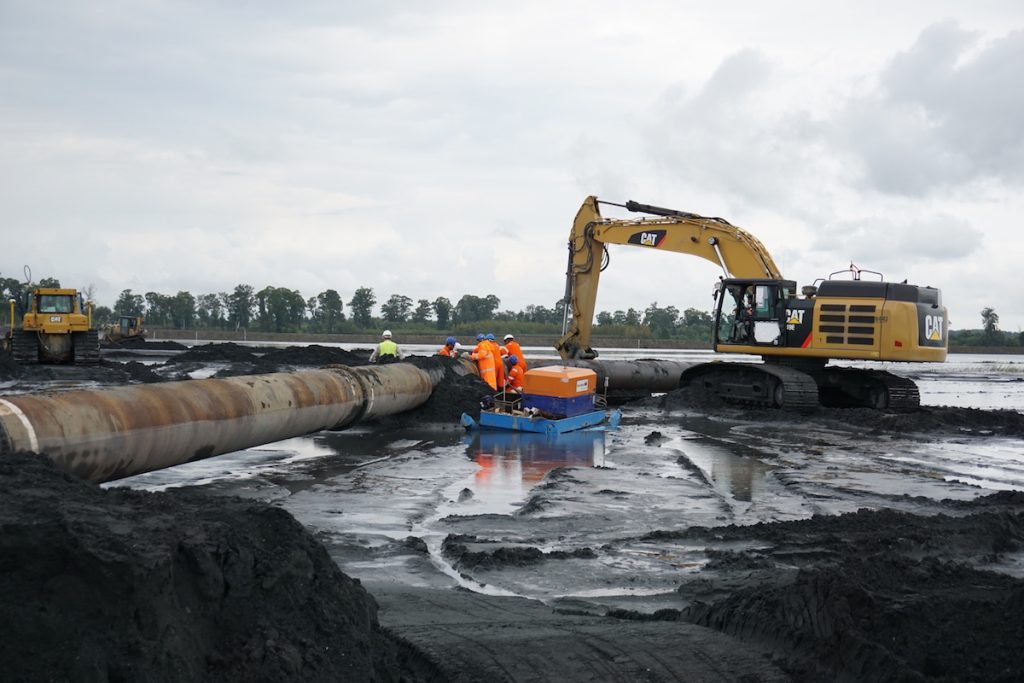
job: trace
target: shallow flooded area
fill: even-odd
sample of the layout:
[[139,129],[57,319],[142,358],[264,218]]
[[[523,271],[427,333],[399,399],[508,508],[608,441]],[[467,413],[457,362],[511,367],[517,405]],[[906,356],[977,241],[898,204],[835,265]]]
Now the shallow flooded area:
[[[1024,601],[1024,385],[1022,357],[952,357],[946,366],[913,368],[924,405],[914,415],[851,409],[798,414],[707,405],[676,391],[625,405],[619,428],[552,435],[463,430],[455,420],[365,423],[343,431],[321,432],[113,482],[104,487],[239,496],[285,509],[314,534],[344,573],[359,580],[379,602],[381,624],[425,651],[444,652],[451,669],[483,676],[500,668],[502,680],[556,680],[547,674],[573,678],[593,665],[585,649],[594,645],[625,663],[614,671],[626,681],[641,669],[662,671],[654,680],[692,677],[731,680],[756,672],[755,680],[811,680],[841,672],[915,672],[925,664],[904,661],[914,647],[949,668],[941,651],[960,636],[945,632],[934,647],[919,644],[929,622],[901,626],[904,643],[877,659],[881,626],[856,630],[859,644],[842,649],[846,622],[900,624],[902,605],[915,604],[928,618],[973,619],[973,628],[1006,642],[999,629],[1018,627],[978,618],[975,608],[954,596],[971,594],[980,602]],[[569,653],[568,664],[547,673],[514,654],[553,652]],[[804,619],[777,607],[794,604],[828,615],[828,626],[803,636]],[[849,590],[871,596],[862,611],[832,610]],[[694,666],[718,658],[730,661],[712,675]],[[949,596],[938,595],[932,587],[948,580]],[[772,633],[790,634],[775,643]]]
[[[844,422],[842,416],[774,414],[768,422],[733,407],[716,411],[625,406],[623,423],[616,432],[590,431],[553,436],[496,432],[465,432],[451,424],[378,431],[370,424],[346,431],[321,433],[116,482],[121,485],[158,490],[171,486],[208,489],[267,500],[284,507],[319,535],[343,570],[370,585],[460,586],[487,593],[525,597],[591,611],[624,608],[650,612],[689,604],[676,589],[686,576],[696,574],[709,562],[708,543],[662,542],[649,536],[661,530],[792,520],[883,508],[930,513],[939,500],[970,500],[996,490],[1024,490],[1024,439],[953,425],[937,433],[886,427],[887,415]],[[1024,407],[1024,388],[1015,359],[958,361],[939,372],[917,374],[925,401],[966,408]],[[461,538],[457,552],[444,544],[448,537]],[[484,554],[487,561],[466,560]]]

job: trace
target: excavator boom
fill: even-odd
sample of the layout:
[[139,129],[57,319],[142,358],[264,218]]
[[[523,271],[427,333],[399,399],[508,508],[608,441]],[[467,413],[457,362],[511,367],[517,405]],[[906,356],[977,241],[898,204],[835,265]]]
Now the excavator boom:
[[781,279],[782,275],[768,252],[758,239],[744,230],[720,218],[714,218],[632,202],[621,205],[631,211],[649,213],[660,217],[629,220],[604,219],[601,215],[599,205],[598,197],[588,196],[575,217],[569,240],[569,259],[566,280],[565,299],[567,303],[562,336],[556,347],[564,358],[594,358],[597,354],[588,346],[606,245],[617,244],[688,254],[703,258],[722,268],[724,277],[737,277]]

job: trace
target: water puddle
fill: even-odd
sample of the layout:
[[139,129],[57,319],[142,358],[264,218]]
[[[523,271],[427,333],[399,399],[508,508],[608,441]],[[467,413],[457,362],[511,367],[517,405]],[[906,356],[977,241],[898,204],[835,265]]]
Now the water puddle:
[[467,490],[472,494],[472,512],[477,513],[509,513],[523,503],[532,488],[539,485],[550,470],[562,467],[591,467],[604,465],[606,448],[604,430],[586,430],[555,435],[538,434],[521,432],[479,431],[465,437],[466,454],[479,468],[460,491]]

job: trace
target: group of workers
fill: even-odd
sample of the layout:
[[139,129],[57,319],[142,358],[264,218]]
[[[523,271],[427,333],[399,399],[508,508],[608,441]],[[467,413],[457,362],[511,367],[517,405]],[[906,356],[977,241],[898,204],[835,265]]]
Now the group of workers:
[[[523,376],[527,368],[527,363],[520,346],[512,334],[506,334],[503,339],[504,346],[498,344],[494,335],[481,333],[476,336],[476,345],[467,357],[476,362],[479,376],[494,390],[521,392],[523,384]],[[449,336],[446,340],[444,346],[438,351],[438,355],[458,358],[462,353],[455,337]]]
[[[476,362],[479,376],[495,391],[521,392],[523,385],[523,376],[527,368],[527,363],[520,346],[512,334],[506,334],[503,339],[504,345],[498,345],[494,334],[485,334],[481,333],[476,336],[476,345],[467,357]],[[397,361],[404,357],[398,345],[393,341],[391,330],[384,330],[381,336],[381,341],[373,351],[369,359],[369,363],[384,363]],[[448,336],[437,355],[458,358],[464,354],[459,343],[454,336]]]

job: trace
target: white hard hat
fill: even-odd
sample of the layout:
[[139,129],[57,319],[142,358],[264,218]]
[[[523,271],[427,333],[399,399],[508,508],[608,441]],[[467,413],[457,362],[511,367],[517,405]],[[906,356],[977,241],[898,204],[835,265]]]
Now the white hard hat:
[[390,330],[384,330],[382,334],[382,338],[391,338],[392,334]]
[[511,334],[506,334],[503,339],[506,341],[510,339],[514,339],[514,336]]

